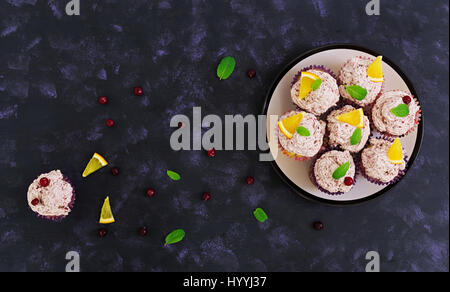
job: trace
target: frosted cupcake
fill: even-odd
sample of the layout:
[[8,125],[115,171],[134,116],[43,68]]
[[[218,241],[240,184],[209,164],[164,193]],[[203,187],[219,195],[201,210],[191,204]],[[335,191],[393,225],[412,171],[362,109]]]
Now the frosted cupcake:
[[383,93],[375,104],[372,110],[372,118],[374,126],[379,132],[389,136],[396,136],[394,137],[405,135],[415,128],[419,121],[420,117],[420,108],[418,103],[410,93],[398,90],[390,91]]
[[333,111],[327,116],[329,137],[328,142],[331,147],[339,147],[344,150],[347,150],[354,153],[361,151],[364,147],[368,140],[371,132],[370,127],[370,123],[368,117],[364,115],[363,109],[356,110],[353,106],[348,105]]
[[62,174],[60,170],[55,170],[48,173],[42,174],[32,182],[28,189],[27,198],[29,207],[39,216],[47,219],[56,221],[65,218],[70,213],[74,203],[75,197],[74,189],[68,179]]
[[406,160],[404,159],[404,155],[400,139],[397,138],[394,142],[386,139],[378,139],[374,138],[370,140],[370,145],[365,149],[363,151],[361,155],[361,166],[364,176],[371,182],[376,184],[385,185],[393,183],[396,181],[403,175],[406,168]]
[[278,139],[280,148],[285,155],[292,157],[298,160],[307,160],[318,154],[322,147],[325,133],[326,124],[312,114],[298,111],[291,111],[280,117],[278,124]]
[[344,100],[352,104],[362,107],[367,107],[374,103],[382,91],[384,79],[382,69],[381,56],[376,59],[361,57],[355,57],[346,62],[341,69],[339,75],[339,91]]
[[301,109],[318,116],[323,114],[338,103],[340,96],[337,82],[331,71],[321,66],[313,66],[300,71],[294,79],[293,85],[291,89],[291,97],[293,102]]
[[318,158],[313,165],[310,175],[313,183],[323,192],[333,195],[339,195],[350,191],[354,185],[356,173],[356,167],[352,156],[349,151],[341,151],[333,150],[325,153]]

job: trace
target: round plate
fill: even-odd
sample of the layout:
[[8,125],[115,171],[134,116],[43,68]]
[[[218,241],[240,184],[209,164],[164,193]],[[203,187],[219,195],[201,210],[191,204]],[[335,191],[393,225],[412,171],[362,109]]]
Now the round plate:
[[[278,124],[270,122],[270,116],[279,116],[290,110],[294,110],[296,106],[292,103],[290,96],[290,87],[295,75],[302,69],[311,65],[323,65],[337,74],[344,63],[349,59],[356,56],[367,56],[374,57],[383,55],[383,70],[385,78],[384,91],[396,89],[408,91],[420,101],[418,96],[412,84],[403,72],[390,60],[382,54],[373,51],[359,46],[346,44],[344,45],[331,45],[317,48],[303,54],[293,61],[282,71],[273,84],[268,94],[264,105],[263,114],[267,116],[267,138],[269,142],[271,152],[276,158],[271,164],[280,177],[299,194],[308,199],[327,204],[336,205],[346,205],[360,203],[376,198],[390,190],[395,184],[387,186],[381,186],[371,183],[359,174],[355,186],[350,192],[337,196],[326,194],[317,189],[309,179],[309,171],[312,161],[300,162],[290,158],[279,152],[277,141],[271,140]],[[402,145],[405,149],[409,159],[408,170],[412,166],[421,146],[423,131],[423,114],[418,128],[406,137],[401,138]],[[375,137],[379,134],[375,132]]]

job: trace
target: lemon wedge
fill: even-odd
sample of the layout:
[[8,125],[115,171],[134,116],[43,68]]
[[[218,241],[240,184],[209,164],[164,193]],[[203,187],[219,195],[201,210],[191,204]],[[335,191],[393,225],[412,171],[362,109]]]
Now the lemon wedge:
[[301,75],[300,80],[299,99],[304,99],[305,97],[309,95],[312,90],[312,85],[317,79],[321,79],[318,76],[312,73],[308,72],[302,72]]
[[401,142],[399,138],[396,138],[392,145],[391,146],[388,151],[388,157],[389,161],[393,164],[403,164],[403,152]]
[[278,127],[279,125],[280,130],[286,137],[290,139],[292,138],[300,123],[303,118],[303,113],[299,113],[299,114],[294,115],[284,119],[278,122]]
[[373,82],[379,83],[380,82],[384,82],[384,79],[382,67],[382,56],[380,56],[376,58],[374,62],[370,65],[369,66],[367,70],[367,74],[370,80]]
[[101,213],[99,223],[102,224],[110,224],[115,222],[114,216],[113,216],[110,204],[109,197],[108,195],[105,200],[101,210]]
[[108,165],[108,163],[100,154],[96,153],[95,152],[93,156],[91,159],[85,169],[82,175],[84,177],[86,177],[102,168],[107,165]]
[[362,108],[361,108],[357,110],[356,110],[336,116],[336,120],[340,121],[341,122],[346,123],[359,128],[364,128],[364,112]]

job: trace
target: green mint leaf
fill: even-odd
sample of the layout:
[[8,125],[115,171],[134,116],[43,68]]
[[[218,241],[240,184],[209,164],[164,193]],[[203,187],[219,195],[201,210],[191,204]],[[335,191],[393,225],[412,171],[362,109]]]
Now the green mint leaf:
[[337,180],[345,176],[347,173],[350,167],[350,162],[345,162],[347,163],[343,164],[336,169],[333,174],[333,178]]
[[350,140],[351,145],[358,145],[360,142],[362,138],[362,130],[360,128],[356,128]]
[[309,136],[311,135],[309,131],[309,130],[304,127],[301,126],[296,129],[298,130],[296,130],[299,135],[308,137]]
[[185,231],[182,229],[178,229],[176,230],[175,230],[166,236],[165,241],[165,245],[168,245],[176,243],[182,241],[185,236]]
[[267,220],[268,220],[268,216],[267,215],[264,211],[263,209],[259,208],[257,208],[253,213],[255,218],[260,222],[263,223]]
[[321,84],[322,84],[322,80],[319,78],[320,79],[316,79],[312,84],[311,87],[313,91],[314,91],[320,88]]
[[358,85],[352,85],[350,86],[346,86],[346,91],[354,98],[359,101],[363,100],[367,95],[367,90],[364,88]]
[[167,170],[167,174],[171,179],[175,181],[179,181],[181,178],[181,176],[177,173],[173,171]]
[[392,109],[391,111],[395,116],[400,117],[407,117],[409,114],[410,113],[409,106],[405,104],[400,104],[400,105]]
[[227,57],[223,58],[218,66],[217,71],[217,76],[221,79],[219,80],[224,80],[230,77],[234,70],[236,65],[236,62],[234,58],[232,57]]

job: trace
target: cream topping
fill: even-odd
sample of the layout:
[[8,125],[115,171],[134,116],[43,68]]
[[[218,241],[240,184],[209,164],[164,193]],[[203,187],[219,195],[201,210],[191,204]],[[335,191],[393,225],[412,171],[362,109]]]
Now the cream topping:
[[[381,132],[386,132],[395,136],[405,135],[409,130],[415,126],[416,115],[419,110],[419,107],[410,93],[398,90],[389,91],[380,96],[373,108],[372,113],[373,122],[376,128]],[[410,111],[409,115],[405,117],[397,117],[390,111],[403,103],[403,96],[407,96],[411,97],[412,102],[408,105]]]
[[[354,57],[347,62],[341,69],[339,79],[342,84],[339,86],[339,90],[342,97],[346,98],[359,105],[364,107],[373,103],[380,92],[381,92],[383,83],[381,82],[372,82],[367,75],[367,70],[369,65],[373,63],[374,60],[357,57]],[[366,89],[368,93],[364,99],[360,101],[355,99],[347,91],[345,87],[349,85],[358,85]]]
[[298,97],[300,85],[300,79],[295,83],[291,90],[291,97],[293,102],[302,109],[315,115],[320,115],[326,112],[331,107],[336,105],[339,100],[340,96],[338,87],[337,82],[330,74],[323,71],[319,70],[312,69],[307,71],[316,75],[322,80],[322,84],[317,90],[313,91],[307,96],[303,99],[299,99]]
[[394,164],[389,161],[387,154],[392,144],[391,142],[381,139],[370,139],[370,145],[368,148],[364,149],[361,155],[362,164],[367,175],[367,176],[385,183],[389,182],[399,175],[400,171],[405,169],[405,163],[401,164]]
[[349,124],[338,121],[335,117],[342,114],[355,110],[355,108],[349,105],[347,105],[340,109],[331,112],[327,118],[328,124],[329,138],[329,142],[331,146],[341,146],[345,150],[352,152],[357,152],[361,151],[364,147],[370,135],[370,124],[369,120],[367,116],[364,117],[364,128],[361,129],[362,133],[362,137],[360,142],[355,145],[351,145],[351,137],[353,136],[353,132],[358,128]]
[[[312,157],[318,153],[323,145],[323,140],[325,133],[326,124],[318,119],[314,115],[309,113],[303,112],[303,118],[298,126],[304,127],[310,132],[310,136],[302,136],[296,132],[294,134],[292,138],[290,139],[284,135],[280,130],[279,132],[279,141],[282,147],[289,152],[306,157]],[[280,121],[291,116],[298,114],[301,111],[292,111],[280,117]]]
[[[349,151],[335,151],[330,151],[322,155],[316,162],[314,168],[314,173],[317,184],[326,190],[332,193],[347,192],[351,190],[353,186],[347,186],[344,182],[346,177],[351,177],[353,180],[355,176],[355,170],[356,168],[352,156]],[[333,178],[333,174],[338,167],[348,162],[350,163],[350,167],[345,176],[337,180]]]
[[[45,174],[42,174],[29,186],[27,196],[29,207],[35,212],[43,216],[67,216],[71,211],[69,206],[72,201],[73,195],[73,189],[70,183],[65,180],[60,170],[55,170]],[[46,187],[42,187],[40,184],[40,179],[46,177],[51,183]],[[31,202],[35,199],[39,199],[39,205],[33,206]]]

